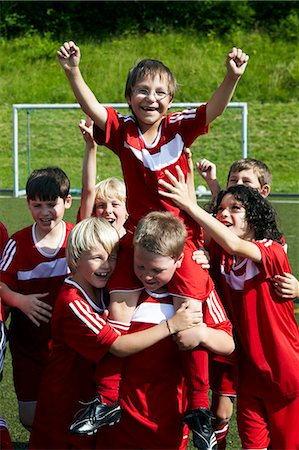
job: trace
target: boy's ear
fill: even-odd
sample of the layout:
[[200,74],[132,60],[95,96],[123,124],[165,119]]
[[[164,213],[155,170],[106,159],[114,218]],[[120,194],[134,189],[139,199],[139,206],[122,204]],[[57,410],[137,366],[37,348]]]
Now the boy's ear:
[[177,266],[177,268],[181,267],[182,262],[184,257],[184,253],[182,253],[179,257],[176,262]]
[[173,97],[171,97],[171,99],[168,105],[168,109],[170,109],[172,105],[173,101]]
[[70,208],[72,203],[72,199],[71,195],[69,195],[66,197],[65,204],[65,209],[69,209]]
[[269,196],[270,192],[271,189],[269,184],[264,184],[261,189],[260,194],[265,198]]

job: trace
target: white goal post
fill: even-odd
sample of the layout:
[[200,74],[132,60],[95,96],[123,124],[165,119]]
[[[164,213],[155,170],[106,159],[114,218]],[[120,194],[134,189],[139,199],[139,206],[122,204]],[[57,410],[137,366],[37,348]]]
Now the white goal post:
[[[12,108],[13,120],[13,196],[18,197],[25,194],[24,189],[20,189],[19,184],[19,133],[18,114],[19,110],[27,110],[28,113],[30,110],[47,109],[79,109],[80,105],[76,103],[74,104],[13,104]],[[228,105],[229,108],[240,108],[242,111],[242,157],[245,158],[248,156],[248,115],[247,102],[230,102]],[[198,103],[173,103],[171,108],[194,108],[200,106],[203,102]],[[109,104],[103,104],[103,106],[111,106],[118,110],[121,109],[128,109],[128,103],[111,103]],[[27,130],[27,139],[29,139],[30,134],[30,130]],[[29,143],[29,153],[30,151],[30,141]]]

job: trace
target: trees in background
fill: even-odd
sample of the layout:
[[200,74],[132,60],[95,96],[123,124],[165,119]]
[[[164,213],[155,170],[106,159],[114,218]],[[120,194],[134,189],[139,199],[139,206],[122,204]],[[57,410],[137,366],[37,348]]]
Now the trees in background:
[[290,40],[298,39],[299,33],[299,1],[262,1],[258,0],[230,1],[222,0],[218,1],[208,0],[186,1],[153,1],[122,1],[0,1],[0,35],[5,38],[12,38],[34,33],[45,34],[60,41],[67,37],[102,39],[110,36],[128,33],[166,32],[175,29],[181,31],[185,29],[194,30],[200,34],[212,34],[220,36],[239,27],[243,30],[251,31],[255,29],[268,32],[275,38],[276,36]]

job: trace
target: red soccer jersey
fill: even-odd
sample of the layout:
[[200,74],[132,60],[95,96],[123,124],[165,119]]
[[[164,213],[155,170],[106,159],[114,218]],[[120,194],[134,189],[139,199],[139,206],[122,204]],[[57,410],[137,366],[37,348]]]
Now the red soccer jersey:
[[2,222],[0,222],[0,256],[2,252],[6,243],[7,243],[9,236],[6,228]]
[[81,287],[70,279],[66,279],[64,283],[54,309],[51,328],[53,344],[48,364],[45,369],[38,400],[36,413],[29,445],[29,449],[64,449],[73,448],[80,449],[95,448],[93,439],[88,437],[84,438],[71,435],[68,430],[74,418],[74,414],[80,409],[80,401],[89,401],[94,398],[96,387],[94,383],[94,374],[95,366],[108,351],[110,347],[119,335],[101,316],[104,308],[105,291],[101,291],[102,303],[101,307],[97,306],[88,296]]
[[[134,232],[134,228],[142,217],[151,211],[170,211],[183,220],[188,232],[188,241],[185,247],[185,257],[169,286],[173,295],[201,300],[206,300],[213,288],[213,284],[208,272],[195,263],[190,256],[198,247],[202,241],[201,229],[196,222],[169,199],[159,196],[158,191],[159,187],[158,180],[165,178],[165,169],[176,175],[176,165],[180,166],[186,177],[189,169],[183,147],[189,147],[198,136],[208,132],[209,126],[205,126],[206,116],[206,105],[199,106],[199,108],[170,113],[162,119],[157,136],[154,143],[149,145],[145,142],[134,117],[130,115],[126,116],[119,114],[112,108],[107,108],[108,115],[105,132],[95,126],[94,135],[97,143],[105,145],[119,156],[127,191],[127,209],[130,216],[125,226],[130,232]],[[138,282],[126,262],[129,258],[126,253],[120,252],[117,267],[109,283],[110,292],[117,290],[129,291],[139,287]]]
[[299,339],[298,326],[295,318],[293,301],[280,298],[275,292],[271,281],[275,275],[291,271],[284,248],[278,243],[266,239],[254,242],[260,249],[262,257],[261,263],[255,263],[248,259],[244,259],[240,264],[236,265],[233,259],[213,242],[210,253],[212,265],[218,264],[219,271],[218,273],[223,303],[227,308],[234,327],[237,340],[237,349],[239,368],[239,393],[243,392],[263,398],[270,398],[274,402],[286,398],[292,398],[299,394]]
[[152,211],[170,210],[176,215],[182,217],[189,231],[194,230],[198,233],[199,227],[189,216],[182,211],[170,200],[159,196],[158,191],[158,180],[165,177],[165,168],[177,176],[175,166],[179,165],[186,176],[188,171],[187,162],[184,152],[184,147],[189,147],[199,135],[207,133],[210,126],[205,126],[206,116],[206,105],[199,106],[199,108],[170,113],[163,118],[159,128],[158,134],[153,144],[147,144],[144,140],[133,115],[124,116],[118,113],[112,108],[107,108],[108,115],[105,133],[95,125],[94,134],[96,142],[109,148],[120,157],[127,194],[127,209],[129,214],[128,227],[132,230],[143,216]]
[[[105,427],[98,434],[97,448],[106,449],[135,449],[142,443],[142,448],[151,449],[181,449],[186,448],[188,440],[188,431],[183,425],[183,417],[187,406],[180,354],[177,346],[170,336],[147,349],[126,358],[120,388],[120,402],[122,410],[122,418],[119,424],[113,427]],[[149,328],[171,317],[174,313],[172,298],[168,293],[158,294],[143,290],[132,320],[130,333]],[[231,334],[231,325],[217,299],[213,298],[203,304],[204,321],[214,328],[222,329]]]
[[[46,293],[50,294],[40,300],[48,303],[53,307],[65,277],[70,273],[67,264],[65,252],[67,238],[74,225],[66,222],[60,244],[55,253],[48,253],[38,246],[35,229],[35,224],[17,232],[11,237],[5,246],[0,264],[1,280],[8,285],[10,289],[23,294]],[[13,359],[15,388],[19,400],[36,400],[37,392],[41,375],[49,354],[50,324],[42,322],[38,328],[23,312],[16,308],[11,308],[11,320],[9,330],[9,343]],[[27,383],[29,378],[32,383]]]

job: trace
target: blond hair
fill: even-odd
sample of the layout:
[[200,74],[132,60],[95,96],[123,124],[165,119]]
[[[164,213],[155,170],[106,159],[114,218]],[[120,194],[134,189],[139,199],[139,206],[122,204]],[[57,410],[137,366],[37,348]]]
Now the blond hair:
[[83,253],[91,250],[95,248],[100,244],[102,245],[105,250],[109,255],[114,252],[117,251],[119,238],[117,231],[111,226],[107,220],[101,218],[91,217],[79,222],[71,231],[67,241],[66,253],[67,257],[67,261],[70,269],[73,274],[76,273],[78,261]]
[[234,162],[231,166],[229,170],[227,181],[229,181],[230,175],[233,173],[237,173],[246,170],[252,169],[254,173],[257,177],[261,187],[262,187],[266,184],[271,185],[272,179],[272,175],[270,170],[266,164],[259,160],[251,158],[244,158]]
[[134,246],[140,246],[150,252],[163,256],[167,256],[177,260],[182,254],[187,236],[187,232],[185,226],[181,220],[171,212],[151,212],[139,221],[136,228],[133,241]]
[[113,198],[117,199],[121,202],[126,202],[126,189],[124,181],[116,177],[111,177],[97,183],[95,187],[95,204],[100,200],[105,200]]

